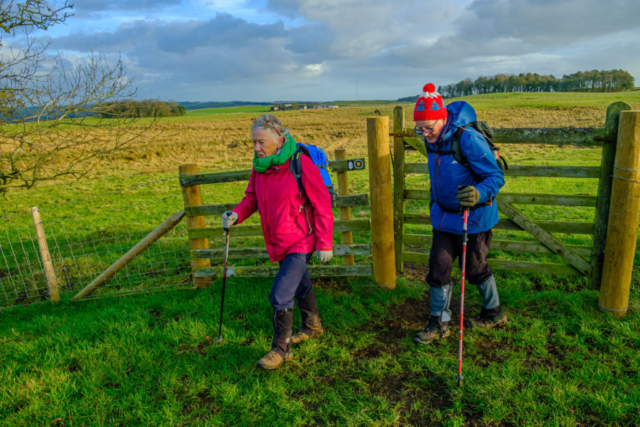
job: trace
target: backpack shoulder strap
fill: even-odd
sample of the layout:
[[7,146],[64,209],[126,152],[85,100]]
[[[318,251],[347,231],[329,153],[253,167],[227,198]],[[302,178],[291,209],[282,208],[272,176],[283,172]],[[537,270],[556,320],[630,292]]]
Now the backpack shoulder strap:
[[301,197],[303,188],[301,179],[302,175],[301,156],[305,150],[308,156],[308,151],[305,149],[303,152],[303,147],[299,146],[298,147],[291,159],[290,164],[290,171],[293,175],[296,180],[298,187],[299,194]]
[[453,152],[454,157],[458,163],[467,169],[471,174],[477,183],[481,182],[480,178],[471,167],[467,159],[464,155],[461,148],[461,138],[462,134],[466,129],[468,125],[466,126],[462,126],[458,128],[451,138],[451,148]]

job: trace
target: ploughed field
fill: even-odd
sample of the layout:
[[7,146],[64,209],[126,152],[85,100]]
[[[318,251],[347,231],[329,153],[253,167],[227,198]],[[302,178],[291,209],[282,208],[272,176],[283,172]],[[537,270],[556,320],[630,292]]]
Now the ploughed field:
[[[464,389],[457,389],[457,325],[449,338],[430,346],[415,346],[411,338],[429,319],[429,294],[424,280],[426,266],[408,263],[395,291],[379,291],[370,279],[314,279],[326,336],[294,348],[294,360],[275,372],[260,371],[254,364],[268,350],[272,331],[268,295],[271,279],[229,278],[225,304],[224,344],[216,344],[221,282],[202,292],[189,290],[189,263],[184,225],[160,241],[128,272],[139,276],[134,284],[119,276],[90,301],[70,302],[69,298],[158,224],[183,207],[176,173],[179,164],[198,163],[203,170],[216,171],[249,168],[253,150],[248,131],[251,118],[261,113],[239,110],[216,114],[190,113],[187,117],[163,119],[161,137],[108,160],[89,180],[42,186],[28,192],[10,194],[9,202],[1,202],[0,242],[4,250],[30,227],[29,206],[40,206],[46,230],[82,247],[71,255],[60,241],[59,273],[63,302],[54,306],[44,301],[0,311],[0,418],[5,425],[470,425],[634,425],[640,417],[640,346],[638,305],[640,269],[635,268],[630,310],[625,322],[616,320],[596,310],[597,294],[582,278],[496,272],[501,299],[511,323],[495,331],[465,333]],[[618,94],[500,94],[466,98],[477,107],[479,118],[496,127],[603,126],[606,105],[621,99],[640,109],[640,91]],[[332,156],[335,148],[346,148],[348,158],[366,156],[366,118],[375,112],[391,116],[395,103],[353,103],[336,110],[285,111],[278,114],[297,140],[322,146]],[[504,144],[500,149],[512,164],[599,166],[601,148]],[[508,177],[504,191],[588,195],[596,195],[596,179]],[[595,209],[521,205],[522,211],[536,220],[593,222]],[[240,201],[246,182],[203,186],[204,203],[229,203]],[[493,258],[562,263],[553,255],[491,252]],[[368,171],[350,173],[350,193],[368,192]],[[468,286],[465,311],[470,316],[481,308],[476,289]],[[591,235],[557,235],[564,243],[590,246]],[[427,175],[407,176],[407,188],[428,189]],[[262,244],[259,238],[232,238],[231,247],[256,247]],[[494,238],[532,240],[522,232],[496,231]],[[427,213],[427,202],[408,201],[407,213]],[[454,325],[459,320],[459,285],[454,287]],[[353,219],[369,217],[368,206],[351,209]],[[407,233],[430,233],[429,226],[406,225]],[[259,265],[266,260],[233,260],[234,265]],[[355,232],[355,243],[369,242],[368,232]],[[405,104],[406,122],[410,125],[412,105]],[[124,290],[136,295],[105,297]],[[222,248],[222,235],[211,247]],[[368,262],[367,256],[356,256],[356,262]],[[7,306],[22,302],[4,298]],[[408,161],[423,160],[413,152]],[[207,220],[218,227],[219,216]]]

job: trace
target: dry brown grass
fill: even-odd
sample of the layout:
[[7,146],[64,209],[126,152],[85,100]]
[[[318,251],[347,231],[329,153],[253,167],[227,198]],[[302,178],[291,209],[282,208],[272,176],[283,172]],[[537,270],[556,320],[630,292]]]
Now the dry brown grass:
[[[145,173],[175,172],[180,164],[197,163],[205,170],[235,168],[249,166],[253,155],[252,144],[249,133],[250,121],[256,114],[228,114],[170,119],[165,119],[158,125],[163,131],[162,135],[146,145],[139,145],[119,154],[103,167],[110,171],[135,171]],[[366,117],[372,116],[377,108],[383,115],[392,116],[393,105],[342,108],[335,110],[315,110],[282,112],[278,114],[284,125],[291,128],[291,133],[298,141],[317,145],[325,149],[332,158],[335,148],[347,148],[350,156],[366,156]],[[554,127],[567,126],[578,127],[601,126],[604,121],[605,109],[600,107],[577,107],[572,109],[560,108],[547,109],[533,108],[500,108],[478,111],[479,118],[494,127]],[[405,104],[405,120],[408,126],[412,123],[412,105]],[[525,148],[519,147],[517,152]]]

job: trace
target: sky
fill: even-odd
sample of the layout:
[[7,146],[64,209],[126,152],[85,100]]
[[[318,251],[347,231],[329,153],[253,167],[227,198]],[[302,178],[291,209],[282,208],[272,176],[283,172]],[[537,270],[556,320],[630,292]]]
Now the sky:
[[263,101],[294,100],[309,101],[395,99],[418,94],[427,82],[443,85],[482,75],[529,72],[557,76],[592,69],[625,69],[640,82],[640,0],[257,0],[71,0],[74,15],[65,22],[35,35],[51,39],[51,48],[70,61],[82,60],[92,47],[112,57],[121,55],[141,99],[153,98],[182,101]]

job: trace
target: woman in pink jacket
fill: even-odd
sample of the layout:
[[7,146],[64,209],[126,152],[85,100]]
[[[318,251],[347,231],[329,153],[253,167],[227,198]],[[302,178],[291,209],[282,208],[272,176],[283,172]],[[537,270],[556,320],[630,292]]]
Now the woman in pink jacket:
[[[273,321],[274,331],[271,350],[257,363],[260,367],[270,370],[278,368],[292,357],[290,345],[323,335],[316,299],[307,270],[307,265],[314,251],[321,262],[328,262],[333,256],[333,217],[331,209],[331,197],[317,167],[307,155],[301,155],[302,182],[303,192],[299,192],[298,184],[290,169],[290,161],[298,147],[276,116],[265,114],[255,119],[251,129],[255,152],[252,173],[243,199],[233,210],[224,213],[222,219],[224,228],[241,223],[257,210],[260,215],[265,242],[271,261],[280,263],[280,269],[274,280],[269,299],[274,311]],[[292,336],[294,297],[301,311],[302,327],[298,333]]]

